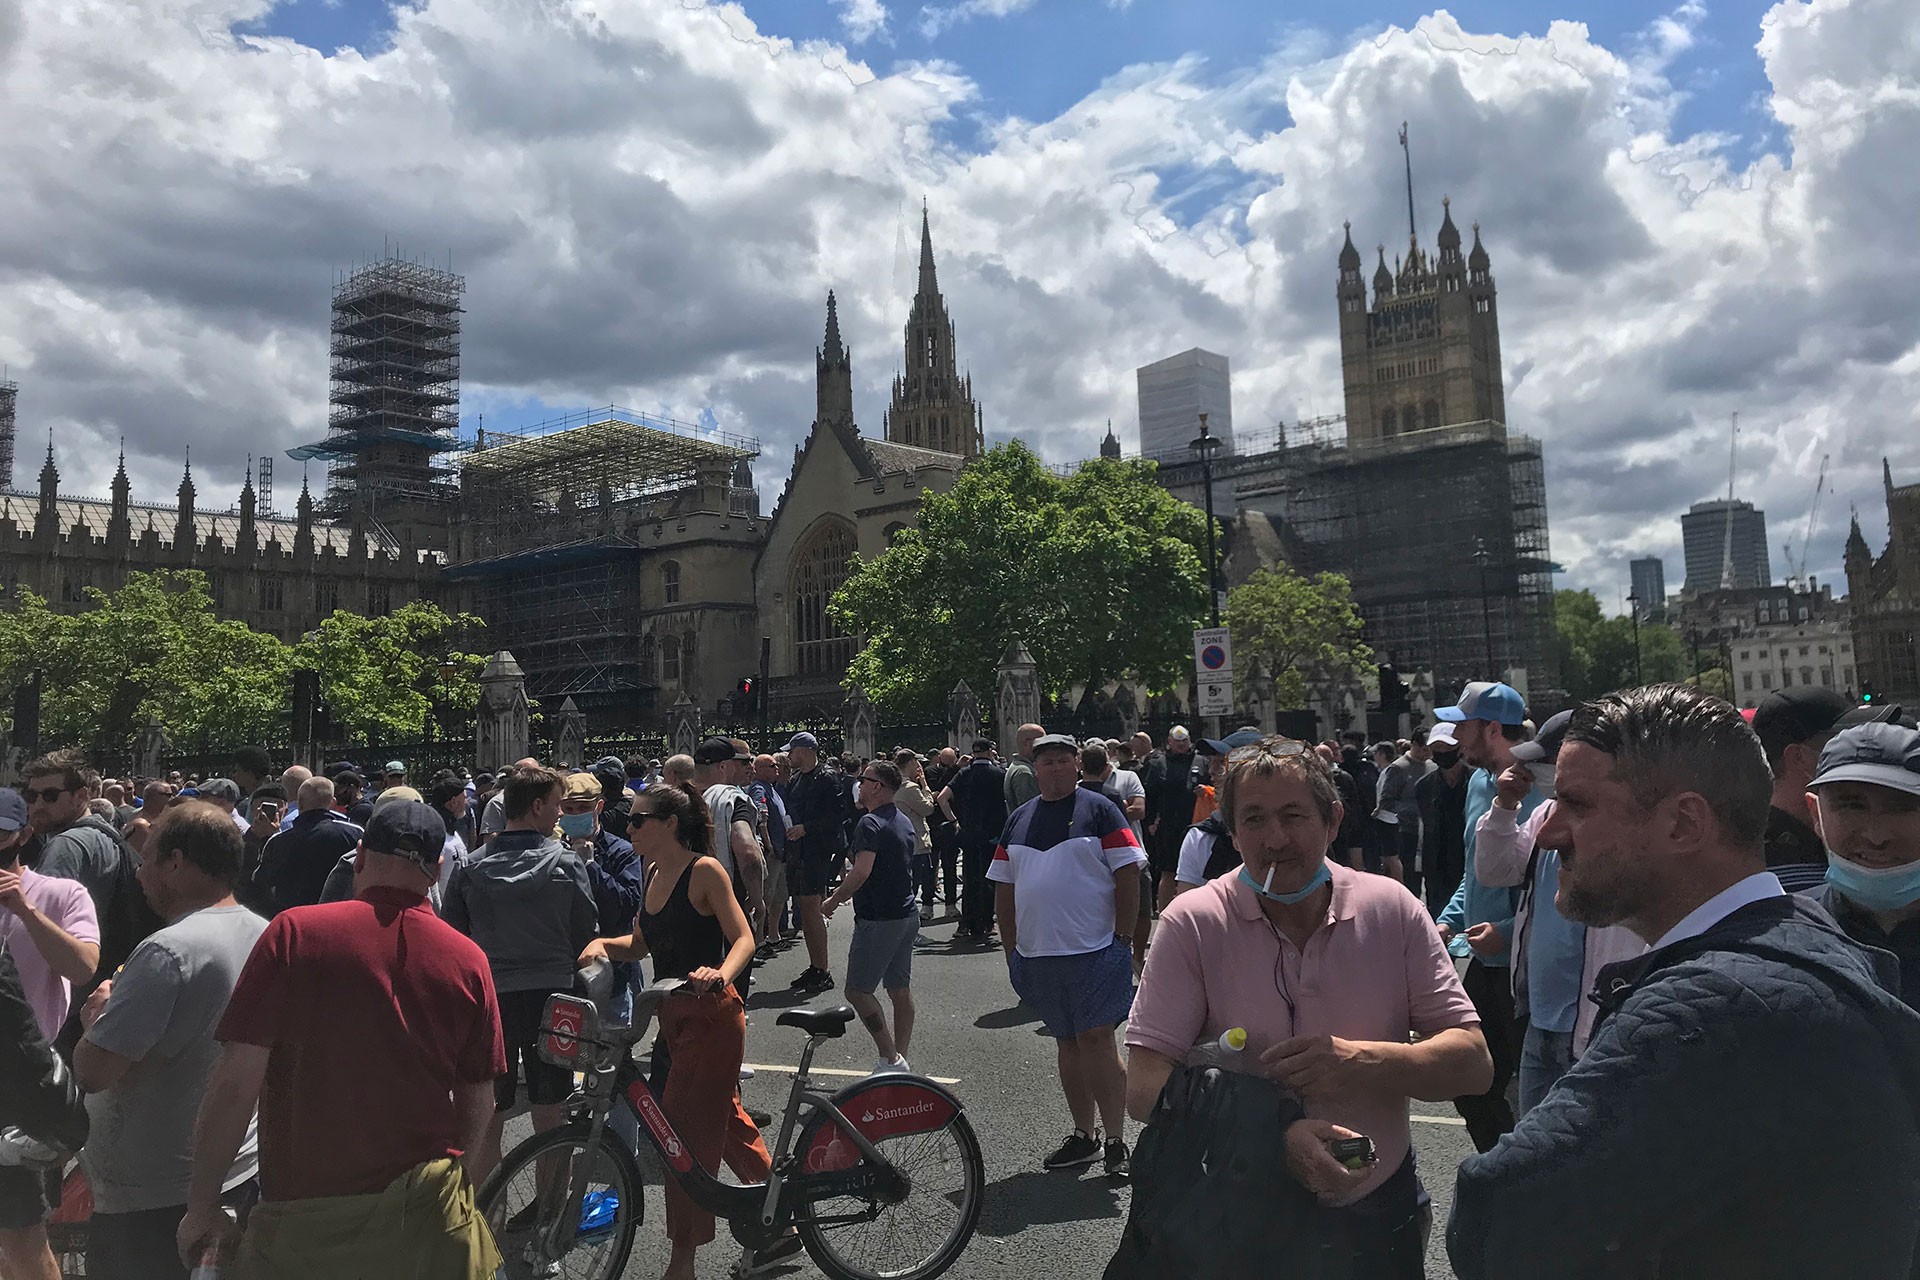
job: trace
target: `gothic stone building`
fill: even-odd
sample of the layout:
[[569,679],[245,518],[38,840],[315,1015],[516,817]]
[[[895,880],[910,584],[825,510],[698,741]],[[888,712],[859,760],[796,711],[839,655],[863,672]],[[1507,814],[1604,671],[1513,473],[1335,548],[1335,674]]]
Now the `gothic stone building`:
[[1920,701],[1920,652],[1916,648],[1916,636],[1920,634],[1920,483],[1895,486],[1889,465],[1883,458],[1883,483],[1888,512],[1889,537],[1885,551],[1876,558],[1865,540],[1856,517],[1852,523],[1844,554],[1857,670],[1864,690],[1870,687],[1878,700],[1905,705],[1911,711]]

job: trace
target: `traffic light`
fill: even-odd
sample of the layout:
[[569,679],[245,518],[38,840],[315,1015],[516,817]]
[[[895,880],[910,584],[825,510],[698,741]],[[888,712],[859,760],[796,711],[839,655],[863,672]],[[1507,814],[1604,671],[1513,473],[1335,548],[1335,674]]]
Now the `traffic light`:
[[749,675],[740,678],[736,687],[740,707],[748,713],[757,710],[756,690],[757,682],[757,677]]
[[1378,670],[1380,696],[1379,703],[1382,714],[1394,716],[1410,710],[1411,689],[1398,674],[1396,668],[1389,662],[1380,663]]
[[1876,695],[1871,682],[1863,680],[1861,684],[1860,700],[1863,704],[1870,705],[1874,703]]

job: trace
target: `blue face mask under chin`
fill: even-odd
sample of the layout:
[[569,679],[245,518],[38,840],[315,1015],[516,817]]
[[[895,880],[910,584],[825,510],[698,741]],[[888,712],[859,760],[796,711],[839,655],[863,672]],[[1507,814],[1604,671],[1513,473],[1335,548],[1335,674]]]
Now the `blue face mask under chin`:
[[[1299,890],[1289,893],[1277,893],[1255,881],[1244,864],[1239,873],[1240,879],[1259,896],[1268,900],[1289,905],[1297,904],[1310,896],[1331,879],[1329,866],[1323,857],[1314,877]],[[1270,865],[1265,880],[1267,885],[1271,884],[1273,869]]]
[[559,826],[563,834],[572,839],[582,839],[592,835],[595,827],[596,815],[591,812],[580,814],[562,813],[559,817]]
[[1827,883],[1850,901],[1870,911],[1894,911],[1920,901],[1920,861],[1889,868],[1873,868],[1852,862],[1830,853],[1826,877]]

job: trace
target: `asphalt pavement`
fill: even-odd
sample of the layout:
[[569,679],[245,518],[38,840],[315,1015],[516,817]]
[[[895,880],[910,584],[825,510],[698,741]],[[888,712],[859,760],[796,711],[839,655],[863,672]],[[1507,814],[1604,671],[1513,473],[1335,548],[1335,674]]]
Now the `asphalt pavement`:
[[[945,1081],[964,1103],[982,1148],[988,1177],[984,1206],[973,1243],[947,1274],[957,1280],[1045,1277],[1070,1280],[1099,1277],[1116,1248],[1127,1211],[1129,1188],[1108,1182],[1098,1168],[1056,1173],[1043,1170],[1040,1162],[1072,1128],[1055,1073],[1053,1041],[1044,1035],[1038,1017],[1014,998],[1000,950],[953,944],[955,921],[948,916],[922,927],[931,944],[918,948],[912,978],[919,1013],[909,1056],[914,1071]],[[826,1006],[845,999],[840,990],[802,999],[786,988],[806,964],[805,946],[797,945],[756,970],[749,1000],[747,1060],[757,1071],[741,1088],[749,1109],[777,1113],[785,1102],[803,1041],[798,1031],[774,1025],[780,1010],[801,1005]],[[1441,1236],[1456,1166],[1473,1149],[1451,1106],[1416,1103],[1413,1134],[1418,1165],[1434,1200],[1436,1224],[1427,1259],[1430,1280],[1451,1280]],[[836,1077],[849,1083],[871,1070],[877,1057],[871,1040],[856,1021],[842,1038],[824,1043],[814,1058],[815,1087],[830,1087]],[[652,1187],[641,1233],[625,1280],[658,1280],[666,1261],[661,1192]],[[699,1280],[724,1280],[738,1253],[722,1225],[715,1243],[700,1251]],[[852,910],[844,908],[830,924],[830,952],[836,976],[843,967],[852,928]],[[799,1264],[769,1273],[785,1280],[810,1280],[820,1274],[803,1256]],[[508,1146],[526,1131],[523,1117],[509,1127]],[[1131,1147],[1138,1127],[1129,1122],[1128,1141]]]

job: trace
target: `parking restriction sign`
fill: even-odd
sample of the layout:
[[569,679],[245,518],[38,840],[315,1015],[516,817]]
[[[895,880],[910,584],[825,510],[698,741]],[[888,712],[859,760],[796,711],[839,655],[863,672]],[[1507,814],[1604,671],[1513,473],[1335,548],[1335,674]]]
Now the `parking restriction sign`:
[[1226,627],[1212,628],[1196,628],[1193,633],[1196,680],[1204,686],[1209,681],[1231,680],[1233,668],[1229,633]]

